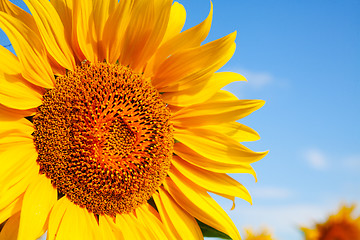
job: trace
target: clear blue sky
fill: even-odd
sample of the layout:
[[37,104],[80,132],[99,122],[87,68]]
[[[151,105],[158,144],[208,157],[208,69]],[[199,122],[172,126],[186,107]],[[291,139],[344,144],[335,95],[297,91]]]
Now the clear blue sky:
[[[272,0],[213,0],[214,14],[212,29],[207,41],[214,40],[236,30],[237,32],[237,49],[233,59],[221,70],[238,72],[247,77],[248,82],[235,83],[227,88],[240,98],[249,99],[263,99],[267,102],[264,107],[241,121],[259,132],[263,139],[246,145],[257,151],[271,150],[267,157],[253,166],[259,175],[257,184],[249,175],[232,175],[246,185],[253,197],[253,206],[238,199],[236,209],[228,212],[241,232],[244,226],[268,226],[279,240],[300,240],[302,235],[296,228],[301,224],[309,225],[314,220],[323,220],[328,213],[336,211],[340,202],[360,204],[360,58],[360,0]],[[179,0],[187,9],[187,20],[185,29],[198,24],[207,16],[210,5],[209,0]],[[231,203],[225,200],[216,198],[225,209],[230,209]],[[0,44],[5,45],[9,42],[2,36]]]

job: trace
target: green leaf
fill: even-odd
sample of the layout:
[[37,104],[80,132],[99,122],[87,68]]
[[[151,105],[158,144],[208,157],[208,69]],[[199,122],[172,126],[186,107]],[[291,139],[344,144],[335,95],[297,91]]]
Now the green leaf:
[[212,227],[196,219],[197,222],[201,230],[204,237],[209,237],[225,239],[231,239],[228,235],[215,229]]

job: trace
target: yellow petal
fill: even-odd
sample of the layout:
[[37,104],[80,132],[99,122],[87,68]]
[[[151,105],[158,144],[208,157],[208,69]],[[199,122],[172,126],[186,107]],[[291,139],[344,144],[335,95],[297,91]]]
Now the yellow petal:
[[231,123],[227,123],[216,125],[210,125],[206,127],[207,129],[218,132],[218,133],[222,133],[230,137],[238,142],[242,142],[255,141],[259,140],[260,138],[259,134],[254,130],[247,126],[237,122],[229,122]]
[[136,209],[136,213],[122,214],[118,214],[116,217],[116,225],[119,230],[121,230],[124,239],[140,239],[138,240],[147,239],[169,239],[170,236],[166,234],[161,222],[159,221],[159,217],[157,212],[152,207],[147,204],[144,204]]
[[[131,11],[134,3],[133,0],[123,0],[116,4],[116,8],[110,16],[104,27],[104,35],[103,40],[105,48],[105,52],[106,58],[109,63],[116,63],[120,56],[121,52],[122,43],[125,35],[126,29],[130,20],[131,15]],[[116,26],[116,28],[113,27]]]
[[73,1],[71,0],[51,0],[50,2],[53,6],[57,12],[66,31],[64,31],[65,37],[69,45],[70,45],[71,41],[71,37],[73,24],[72,22],[73,18],[72,14],[73,10]]
[[210,159],[205,157],[188,147],[182,143],[178,142],[178,143],[174,144],[174,153],[193,165],[197,166],[204,169],[214,172],[223,173],[245,173],[252,174],[256,178],[255,172],[249,164],[241,162],[234,161],[230,162],[224,162],[223,159],[225,157]]
[[222,100],[214,102],[206,102],[186,107],[175,113],[172,117],[172,121],[175,126],[182,127],[195,127],[207,125],[212,125],[225,123],[232,122],[245,117],[257,110],[263,106],[265,102],[262,100],[235,100],[229,101],[225,100],[221,101]]
[[73,39],[76,39],[79,47],[86,59],[92,62],[98,62],[97,45],[97,38],[94,20],[93,13],[93,1],[85,0],[74,1],[74,13],[73,15],[75,24],[74,25],[73,35]]
[[26,25],[32,30],[38,34],[39,34],[34,18],[30,14],[19,7],[12,3],[8,0],[0,0],[0,11],[3,12],[4,12],[16,18]]
[[84,61],[85,57],[79,46],[79,44],[77,36],[77,20],[78,14],[74,11],[75,5],[80,2],[79,1],[67,0],[51,0],[52,5],[53,5],[57,12],[63,24],[65,30],[65,36],[69,46],[72,46],[72,48],[77,58],[78,62]]
[[117,240],[124,239],[121,234],[116,234],[115,231],[118,232],[117,229],[114,229],[115,223],[111,223],[112,220],[107,216],[105,215],[99,215],[99,229],[101,238],[99,239],[113,240]]
[[22,194],[12,202],[8,205],[4,207],[1,207],[0,205],[0,220],[1,224],[3,222],[12,216],[19,212],[20,212],[22,204],[24,193]]
[[7,14],[0,12],[0,27],[7,35],[14,47],[16,53],[19,59],[23,66],[24,71],[23,75],[26,79],[32,83],[45,88],[52,88],[54,85],[54,77],[51,69],[49,64],[47,60],[46,52],[42,44],[42,42],[38,37],[32,30],[19,20]]
[[215,73],[207,80],[194,85],[190,88],[181,91],[171,92],[166,92],[161,95],[162,99],[167,103],[172,105],[185,107],[186,106],[197,104],[201,103],[209,99],[213,96],[222,88],[230,83],[237,81],[245,81],[246,79],[241,75],[236,73],[228,72],[218,72],[220,73]]
[[19,230],[18,239],[36,239],[43,235],[47,229],[47,223],[49,214],[53,206],[57,200],[57,191],[51,184],[50,180],[44,175],[38,175],[34,181],[29,186],[24,196],[22,208],[21,213]]
[[189,88],[193,85],[200,82],[205,81],[212,76],[212,74],[227,62],[233,54],[235,50],[235,44],[236,32],[235,32],[222,38],[198,47],[183,50],[175,53],[168,57],[163,63],[159,65],[158,70],[154,70],[154,75],[152,79],[153,84],[160,92],[177,91],[183,90]]
[[[156,53],[154,57],[153,70],[155,73],[159,69],[160,65],[170,56],[178,52],[186,49],[200,46],[201,42],[205,40],[210,30],[213,13],[213,6],[211,2],[211,8],[207,18],[201,23],[179,34],[176,33],[180,32],[178,29],[170,30],[172,21],[176,21],[175,19],[173,20],[171,19],[177,17],[171,15],[170,18],[167,32],[162,44]],[[186,14],[185,9],[183,9],[182,5],[178,6],[174,4],[171,11],[183,18],[185,22]],[[181,21],[179,25],[182,29]],[[170,39],[167,41],[165,40]]]
[[13,109],[3,105],[4,104],[0,104],[0,121],[15,121],[23,118],[27,116],[32,116],[36,111],[36,109],[29,109],[25,110]]
[[[169,19],[166,31],[162,40],[159,46],[161,46],[167,41],[172,38],[180,32],[184,25],[186,20],[186,11],[184,7],[180,4],[178,2],[174,2],[172,6],[171,7]],[[158,49],[155,53],[149,60],[144,71],[144,77],[147,78],[153,76],[154,66],[155,62],[158,58],[159,51]]]
[[2,184],[0,187],[0,207],[8,205],[21,195],[21,194],[25,192],[26,188],[33,182],[39,171],[39,168],[35,161],[36,161],[36,158],[30,160],[33,161],[24,162],[23,165],[18,165],[16,169],[12,169],[1,177],[0,181]]
[[0,82],[1,86],[0,93],[0,103],[8,107],[23,110],[35,108],[42,104],[42,95],[40,94],[30,87],[28,83],[23,78],[21,75],[8,75],[6,78],[0,74]]
[[[103,61],[106,57],[106,53],[107,43],[104,42],[104,30],[105,25],[108,20],[109,16],[113,14],[112,13],[117,3],[114,2],[114,0],[93,0],[93,15],[95,27],[97,43],[97,49],[98,59],[99,61]],[[112,25],[114,31],[114,26],[116,26],[115,29],[119,27],[116,25]]]
[[203,236],[198,224],[194,218],[194,217],[189,214],[177,204],[171,196],[162,188],[158,189],[159,194],[154,194],[153,197],[159,212],[161,219],[168,231],[172,233],[176,239],[203,239]]
[[212,97],[205,102],[208,103],[214,103],[224,101],[234,101],[239,100],[234,94],[229,92],[229,91],[224,90],[220,90]]
[[[10,121],[0,121],[0,153],[6,156],[6,151],[12,148],[18,148],[23,146],[23,149],[26,149],[30,151],[36,152],[33,143],[31,135],[33,131],[33,127],[32,127],[30,122],[25,119],[18,119],[13,121],[9,120]],[[6,157],[1,157],[0,159],[2,166],[6,163]],[[1,173],[0,176],[1,179]]]
[[149,60],[156,50],[161,42],[167,27],[172,1],[170,0],[140,0],[135,2],[130,21],[123,41],[122,52],[119,61],[122,65],[128,65],[136,71],[141,72],[143,71],[146,63]]
[[264,157],[268,152],[255,152],[247,148],[224,134],[215,132],[207,129],[195,128],[193,129],[176,129],[174,133],[174,138],[182,143],[186,145],[195,151],[199,154],[207,158],[212,159],[222,159],[223,162],[229,164],[242,163],[249,164],[257,161]]
[[[222,173],[217,173],[202,169],[192,165],[183,160],[177,156],[173,156],[173,165],[171,169],[172,173],[180,177],[185,176],[188,180],[201,187],[216,194],[220,194],[238,197],[243,199],[251,203],[251,197],[249,193],[245,187],[241,184],[226,174]],[[181,172],[181,176],[179,175]]]
[[147,231],[144,231],[144,229],[142,229],[142,224],[140,224],[138,220],[133,214],[134,213],[131,213],[127,214],[118,214],[116,217],[116,226],[120,229],[124,239],[132,239],[136,240],[149,239],[147,238],[148,236]]
[[[0,11],[1,11],[5,12],[21,21],[23,23],[31,29],[38,37],[39,38],[41,38],[40,33],[33,16],[32,16],[27,12],[18,7],[7,0],[1,0],[0,3]],[[65,69],[58,64],[56,62],[52,57],[48,55],[48,59],[53,70],[56,75],[59,72],[63,72]],[[54,3],[54,0],[50,1]],[[68,29],[70,28],[65,28]]]
[[1,208],[8,204],[24,192],[26,188],[31,182],[35,174],[38,174],[38,166],[36,162],[37,154],[31,136],[32,128],[31,123],[24,119],[21,119],[17,121],[2,121],[0,125],[0,161],[1,165],[0,172],[0,208]]
[[19,226],[20,214],[18,213],[16,214],[10,218],[8,220],[4,226],[0,233],[0,240],[17,240],[18,238],[18,230]]
[[[67,231],[71,231],[69,224],[65,225],[62,221],[67,210],[69,204],[71,204],[67,199],[66,197],[62,197],[54,206],[50,214],[49,220],[48,235],[48,239],[55,239],[55,237],[57,237],[60,226],[61,224],[63,229],[64,229],[66,225],[68,227]],[[79,216],[74,216],[74,220],[76,218]]]
[[178,204],[190,214],[202,222],[216,229],[229,235],[233,240],[240,239],[240,235],[234,224],[230,218],[222,208],[217,204],[215,200],[210,197],[206,191],[198,187],[185,179],[181,179],[170,171],[169,174],[170,178],[167,178],[164,183],[165,188]]
[[0,46],[0,72],[3,76],[5,74],[14,75],[21,74],[22,68],[22,66],[19,61],[17,57],[11,52],[9,50],[2,46]]
[[34,90],[29,82],[24,79],[21,75],[22,70],[22,66],[16,56],[8,50],[1,46],[0,47],[0,82],[1,86],[0,93],[0,103],[8,107],[18,109],[29,109],[38,107],[42,102],[42,98],[41,94]]
[[167,233],[164,227],[162,222],[160,221],[160,217],[158,213],[155,209],[148,204],[144,204],[139,207],[136,210],[137,217],[138,219],[143,225],[142,227],[149,236],[150,238],[147,239],[171,239],[171,235]]
[[73,70],[75,66],[75,63],[72,52],[67,43],[65,36],[65,30],[62,22],[59,16],[54,8],[50,2],[46,0],[24,0],[31,12],[34,18],[39,30],[45,46],[50,55],[62,66],[67,69]]
[[[232,201],[233,202],[232,206],[230,210],[234,210],[235,208],[235,197],[230,195],[218,193],[215,193],[220,196],[228,199]],[[251,202],[250,202],[251,204],[253,203]]]
[[[0,136],[4,138],[6,136],[13,136],[24,137],[23,141],[30,144],[32,143],[32,139],[31,134],[33,133],[34,129],[32,123],[27,120],[24,118],[19,118],[21,119],[13,120],[7,120],[9,121],[1,120],[0,123]],[[4,141],[0,141],[0,143],[6,143],[7,139],[3,139]],[[0,152],[4,149],[0,147]]]
[[[20,143],[16,143],[8,144],[1,145],[0,158],[1,168],[0,173],[1,175],[0,180],[2,180],[6,177],[7,177],[10,172],[15,171],[15,170],[25,164],[28,168],[32,163],[31,162],[32,160],[36,160],[37,155],[34,148],[30,142],[30,144],[25,142],[22,142],[26,144],[21,144],[21,141]],[[7,184],[3,183],[1,187],[0,185],[0,191]],[[15,178],[20,177],[18,176],[14,176]],[[21,151],[18,150],[20,149]]]
[[169,38],[170,39],[179,33],[183,27],[185,23],[186,19],[186,11],[184,7],[179,3],[178,2],[174,2],[171,8],[170,15],[166,31],[162,40],[162,42],[166,42]]
[[98,225],[95,218],[93,214],[87,211],[86,208],[81,208],[68,200],[67,197],[62,197],[54,206],[50,214],[49,222],[48,235],[48,239],[51,240],[55,239],[58,240],[66,240],[70,239],[85,240],[99,239],[100,234]]

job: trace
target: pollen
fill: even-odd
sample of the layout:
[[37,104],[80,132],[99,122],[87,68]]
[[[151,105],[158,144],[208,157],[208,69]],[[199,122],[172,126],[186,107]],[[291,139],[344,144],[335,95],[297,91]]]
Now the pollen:
[[55,88],[47,90],[43,97],[43,101],[33,119],[34,129],[34,143],[38,152],[37,162],[40,167],[40,173],[46,175],[57,189],[60,195],[64,195],[74,203],[95,214],[105,214],[113,216],[119,213],[127,213],[149,200],[165,178],[170,167],[173,145],[173,129],[170,119],[170,111],[158,92],[141,74],[137,74],[127,67],[115,64],[101,63],[83,63],[73,71],[68,71],[66,75],[56,78]]

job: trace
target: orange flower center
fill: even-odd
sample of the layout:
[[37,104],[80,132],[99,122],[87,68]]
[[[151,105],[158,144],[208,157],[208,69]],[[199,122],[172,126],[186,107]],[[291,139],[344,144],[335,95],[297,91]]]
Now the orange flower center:
[[38,157],[37,161],[40,166],[40,173],[44,173],[51,181],[60,194],[66,195],[72,202],[96,214],[103,214],[114,215],[118,213],[126,213],[131,211],[148,200],[160,185],[166,176],[170,166],[173,144],[173,130],[170,121],[170,112],[166,104],[162,101],[158,92],[147,80],[127,67],[105,63],[89,64],[85,63],[63,76],[56,79],[56,87],[47,91],[43,97],[43,103],[32,120],[35,127],[34,136],[34,143],[38,152]]

